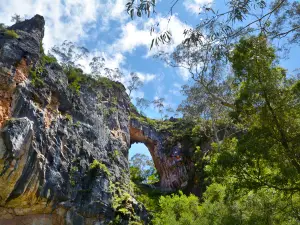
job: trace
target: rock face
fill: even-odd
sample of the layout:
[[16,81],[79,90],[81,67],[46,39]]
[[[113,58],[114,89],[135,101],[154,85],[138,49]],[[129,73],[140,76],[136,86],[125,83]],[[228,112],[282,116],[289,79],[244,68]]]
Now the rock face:
[[[115,206],[116,196],[122,196],[129,191],[129,181],[128,150],[133,142],[142,142],[148,147],[161,178],[160,185],[162,189],[171,190],[186,186],[188,179],[189,172],[193,169],[191,165],[176,164],[180,159],[164,153],[164,141],[168,136],[134,119],[130,119],[130,100],[122,84],[110,81],[106,79],[97,82],[91,78],[80,84],[80,91],[76,92],[70,88],[70,81],[59,64],[55,63],[44,63],[38,74],[34,76],[29,72],[41,67],[41,44],[44,33],[44,18],[38,15],[33,18],[7,28],[13,30],[18,34],[18,38],[7,36],[4,32],[0,32],[0,212],[0,224],[108,224],[115,219],[122,202]],[[131,197],[125,201],[141,220],[147,223],[148,219],[146,210]],[[129,219],[124,216],[119,224],[128,224]],[[171,148],[175,152],[181,147],[177,145]],[[35,81],[37,75],[39,80],[39,86]]]

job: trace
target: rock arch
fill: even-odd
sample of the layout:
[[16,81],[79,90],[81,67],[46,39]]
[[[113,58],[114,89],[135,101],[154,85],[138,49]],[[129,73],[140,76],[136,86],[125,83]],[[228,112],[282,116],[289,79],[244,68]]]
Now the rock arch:
[[147,147],[152,157],[155,166],[160,176],[160,187],[164,190],[169,191],[174,190],[178,188],[184,188],[188,183],[188,178],[189,168],[184,164],[179,162],[179,161],[173,153],[180,152],[181,150],[181,146],[179,142],[168,151],[166,151],[164,143],[169,138],[169,134],[165,133],[161,133],[151,126],[141,122],[134,118],[130,120],[130,143],[144,143]]

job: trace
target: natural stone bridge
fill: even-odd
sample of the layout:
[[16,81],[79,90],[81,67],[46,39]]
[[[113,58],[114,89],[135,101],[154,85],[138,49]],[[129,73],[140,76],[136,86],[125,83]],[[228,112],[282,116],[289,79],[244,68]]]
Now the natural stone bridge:
[[183,188],[187,185],[188,179],[188,167],[186,167],[190,165],[179,164],[177,159],[175,155],[182,151],[180,143],[176,143],[169,151],[166,151],[164,144],[170,135],[166,133],[161,133],[157,131],[152,127],[146,124],[141,123],[136,119],[131,119],[130,124],[130,143],[144,143],[148,148],[154,162],[155,167],[160,175],[160,188],[167,190],[173,190],[179,188]]

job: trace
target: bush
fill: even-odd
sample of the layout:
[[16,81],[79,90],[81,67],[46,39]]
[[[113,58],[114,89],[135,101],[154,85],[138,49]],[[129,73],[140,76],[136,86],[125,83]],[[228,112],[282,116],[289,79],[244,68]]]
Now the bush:
[[42,59],[42,63],[43,65],[52,63],[56,63],[57,61],[57,59],[53,56],[43,55]]
[[79,93],[81,87],[80,83],[87,79],[88,78],[84,75],[82,70],[81,69],[69,66],[64,70],[64,71],[68,78],[69,86],[70,89],[74,91],[75,91],[76,94],[80,94]]
[[72,122],[73,120],[72,116],[70,114],[66,114],[65,116],[68,121]]
[[152,188],[151,186],[143,184],[137,183],[135,183],[131,181],[130,184],[131,192],[133,192],[134,196],[134,197],[137,201],[142,203],[150,213],[155,211],[159,211],[160,210],[159,205],[159,200],[162,195],[166,195],[168,193],[162,193],[160,190]]
[[103,172],[108,176],[110,176],[111,175],[109,170],[108,169],[105,164],[102,163],[95,159],[93,162],[92,164],[91,162],[89,169],[90,167],[90,171],[94,172],[99,170]]
[[179,191],[179,195],[175,194],[166,197],[162,196],[159,201],[159,205],[160,209],[155,215],[155,219],[153,221],[154,225],[199,225],[203,224],[200,217],[201,216],[200,209],[199,199],[193,195],[187,196],[180,192]]
[[13,30],[5,30],[4,34],[7,36],[12,37],[10,38],[15,38],[15,39],[19,38],[19,35]]
[[31,82],[34,87],[42,87],[44,86],[44,82],[43,81],[39,76],[38,74],[41,72],[39,69],[35,69],[35,70],[32,69],[30,70]]
[[124,88],[122,84],[117,82],[113,81],[106,77],[99,77],[95,83],[95,85],[101,85],[109,89],[115,88],[119,89],[123,89]]
[[140,182],[144,181],[145,178],[142,176],[142,172],[139,167],[135,166],[130,166],[130,177],[133,182],[142,183]]
[[115,161],[116,160],[119,158],[120,154],[119,150],[115,149],[113,152],[112,157]]

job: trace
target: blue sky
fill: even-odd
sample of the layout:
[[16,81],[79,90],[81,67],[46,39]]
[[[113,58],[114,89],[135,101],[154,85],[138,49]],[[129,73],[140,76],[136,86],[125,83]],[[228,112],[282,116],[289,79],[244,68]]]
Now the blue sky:
[[[170,106],[176,109],[177,105],[184,99],[180,92],[180,87],[185,84],[190,82],[188,72],[182,69],[167,67],[163,62],[152,57],[159,50],[171,51],[183,40],[183,29],[195,26],[201,17],[198,16],[199,8],[205,4],[213,4],[221,10],[224,6],[224,1],[220,0],[183,0],[178,2],[174,9],[174,13],[169,24],[167,22],[169,9],[174,1],[161,0],[157,2],[157,13],[149,18],[136,18],[132,21],[125,10],[125,5],[128,0],[114,0],[110,1],[94,0],[0,0],[0,14],[1,22],[7,24],[11,24],[11,16],[16,13],[25,18],[30,18],[36,14],[40,14],[44,16],[46,21],[46,26],[44,42],[45,49],[49,50],[52,46],[60,44],[65,40],[72,41],[88,48],[91,52],[91,56],[81,62],[89,73],[88,64],[92,56],[103,56],[106,60],[107,66],[113,68],[120,67],[127,75],[131,72],[136,72],[144,82],[144,86],[139,90],[133,93],[133,98],[138,97],[144,97],[149,100],[161,97],[165,97],[165,104]],[[172,43],[149,50],[150,44],[153,37],[150,36],[150,27],[160,21],[158,28],[159,31],[170,30],[173,35],[173,39]],[[297,57],[299,48],[294,48],[291,53],[291,57],[289,61],[282,61],[283,66],[292,70],[298,66],[298,61]],[[156,109],[150,107],[146,112],[147,116],[154,118],[160,117]],[[145,146],[135,145],[132,152],[143,151],[147,151]],[[128,77],[122,79],[126,86]]]

